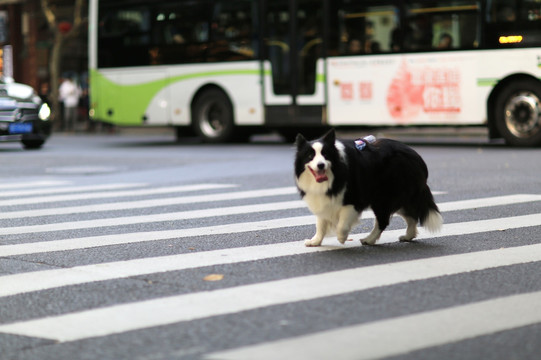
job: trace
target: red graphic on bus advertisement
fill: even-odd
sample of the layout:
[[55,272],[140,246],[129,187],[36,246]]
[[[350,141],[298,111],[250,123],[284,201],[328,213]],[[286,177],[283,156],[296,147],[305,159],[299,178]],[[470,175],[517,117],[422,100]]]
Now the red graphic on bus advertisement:
[[[342,100],[350,100],[359,99],[365,101],[372,100],[373,96],[372,87],[372,82],[359,82],[355,84],[350,82],[346,83],[340,83],[340,95]],[[358,94],[355,93],[358,89]]]
[[428,114],[455,113],[460,112],[461,108],[460,83],[460,73],[458,69],[452,68],[441,68],[425,67],[414,70],[409,69],[406,63],[404,62],[391,82],[387,97],[387,105],[391,116],[400,122],[405,122],[423,112]]
[[342,83],[341,85],[340,83],[341,96],[342,100],[353,100],[353,83]]
[[359,89],[360,95],[359,95],[361,100],[372,100],[372,83],[370,82],[360,82],[359,85]]

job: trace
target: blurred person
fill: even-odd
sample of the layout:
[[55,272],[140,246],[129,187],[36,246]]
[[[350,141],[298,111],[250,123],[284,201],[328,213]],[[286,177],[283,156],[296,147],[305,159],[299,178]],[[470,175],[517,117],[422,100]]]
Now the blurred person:
[[40,84],[39,92],[39,96],[43,102],[48,104],[49,106],[50,104],[50,89],[49,84],[48,82],[44,82]]
[[450,34],[446,33],[443,33],[440,37],[439,42],[437,48],[439,50],[451,49],[453,40]]
[[79,101],[81,94],[81,90],[74,80],[70,78],[66,78],[61,84],[59,88],[59,99],[63,102],[64,106],[63,119],[63,129],[66,131],[74,130],[77,123],[78,117],[78,109]]
[[514,22],[516,19],[516,15],[515,10],[511,7],[509,6],[505,6],[499,11],[498,16],[498,21],[501,22]]
[[358,39],[353,39],[349,42],[348,49],[348,53],[351,54],[360,54],[362,51],[362,44],[360,40]]

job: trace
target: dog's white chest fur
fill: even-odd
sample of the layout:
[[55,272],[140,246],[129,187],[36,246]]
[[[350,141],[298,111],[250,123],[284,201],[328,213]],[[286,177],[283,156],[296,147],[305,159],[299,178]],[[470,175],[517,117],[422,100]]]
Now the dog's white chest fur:
[[329,196],[319,193],[306,193],[303,199],[307,204],[310,210],[317,218],[316,229],[316,233],[313,238],[304,242],[308,246],[319,246],[324,237],[331,233],[335,233],[339,242],[344,243],[352,227],[358,222],[360,213],[355,210],[354,205],[343,205],[344,190],[336,196]]
[[324,194],[318,193],[307,192],[303,198],[311,212],[316,216],[324,218],[328,221],[332,222],[335,228],[337,222],[340,211],[343,206],[342,204],[343,198],[343,192],[336,196],[331,197]]
[[353,225],[358,222],[359,214],[352,205],[343,205],[345,189],[335,196],[329,196],[327,193],[332,184],[333,177],[332,172],[329,172],[329,181],[321,183],[316,182],[311,174],[308,170],[303,172],[297,180],[298,187],[305,193],[303,199],[312,213],[317,216],[316,232],[315,236],[306,242],[306,246],[318,246],[326,235],[332,232],[336,234],[339,241],[344,243]]
[[[312,158],[305,165],[304,171],[296,179],[298,188],[304,193],[303,199],[307,204],[311,212],[317,217],[316,232],[315,236],[304,243],[308,246],[319,246],[324,237],[331,231],[336,233],[339,242],[344,243],[353,225],[357,223],[360,214],[355,209],[353,205],[343,205],[345,188],[337,194],[331,195],[330,190],[335,179],[332,169],[332,164],[323,154],[324,143],[320,142],[316,142],[311,144],[314,154]],[[333,139],[331,142],[343,162],[347,162],[343,144]]]

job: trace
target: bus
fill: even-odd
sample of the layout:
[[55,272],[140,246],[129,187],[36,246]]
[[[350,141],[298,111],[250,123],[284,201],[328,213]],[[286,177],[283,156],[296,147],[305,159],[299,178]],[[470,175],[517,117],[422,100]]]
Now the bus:
[[179,135],[192,131],[208,142],[222,142],[260,131],[275,130],[290,138],[300,130],[306,133],[321,133],[323,128],[411,126],[488,126],[490,138],[502,138],[513,146],[541,146],[541,0],[535,0],[233,0],[89,0],[89,38],[90,114],[93,119],[121,126],[175,126]]

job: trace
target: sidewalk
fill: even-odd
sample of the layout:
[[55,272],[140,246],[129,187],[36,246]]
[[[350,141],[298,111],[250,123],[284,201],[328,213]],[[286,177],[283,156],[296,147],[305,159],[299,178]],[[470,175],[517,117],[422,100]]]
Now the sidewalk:
[[[488,135],[488,129],[485,127],[391,127],[387,128],[371,128],[337,129],[337,137],[347,139],[356,139],[369,135],[373,135],[379,138],[389,138],[412,144],[460,144],[485,145],[494,143],[498,144],[503,142],[498,140],[494,142],[489,140]],[[80,130],[75,132],[69,132],[55,131],[54,134],[61,135],[68,135],[72,134],[123,136],[167,136],[176,137],[175,128],[166,126],[152,127],[117,127],[109,129],[97,129],[93,131]],[[252,137],[252,142],[282,142],[283,138],[275,132],[267,134],[260,134]]]
[[498,140],[494,142],[488,139],[488,128],[484,127],[401,127],[399,128],[395,127],[393,128],[363,129],[349,130],[341,130],[337,131],[338,137],[347,138],[359,138],[371,134],[379,138],[389,138],[408,143],[415,144],[460,144],[485,145],[495,143],[504,143]]

